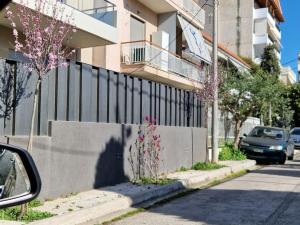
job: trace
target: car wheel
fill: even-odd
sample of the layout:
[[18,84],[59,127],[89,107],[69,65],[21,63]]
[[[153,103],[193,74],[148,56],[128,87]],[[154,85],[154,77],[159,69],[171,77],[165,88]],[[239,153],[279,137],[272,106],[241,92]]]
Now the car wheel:
[[263,164],[264,162],[264,161],[260,159],[261,160],[256,160],[256,164]]
[[285,165],[286,159],[286,155],[285,155],[280,159],[279,164],[283,165],[284,163]]
[[293,160],[294,158],[294,154],[290,155],[292,156],[288,156],[288,160]]

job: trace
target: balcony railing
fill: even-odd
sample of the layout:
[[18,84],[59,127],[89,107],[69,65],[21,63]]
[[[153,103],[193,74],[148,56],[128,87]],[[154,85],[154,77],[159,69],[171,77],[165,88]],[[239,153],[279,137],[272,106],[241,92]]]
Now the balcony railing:
[[[70,3],[69,4],[69,0],[61,0],[63,3],[80,11],[97,19],[98,20],[103,22],[109,25],[116,27],[117,20],[117,16],[116,5],[107,0],[97,0],[93,2],[96,6],[100,6],[102,7],[88,8],[84,7],[78,8],[74,6],[74,1],[70,1]],[[89,1],[83,0],[77,0],[77,4],[83,1],[88,5]]]
[[192,17],[199,22],[204,25],[205,23],[205,13],[204,9],[200,9],[202,8],[193,0],[171,0],[186,12],[192,16],[190,17]]
[[205,76],[205,72],[199,66],[188,61],[152,43],[145,41],[138,41],[134,42],[122,43],[121,54],[121,63],[129,65],[139,64],[143,64],[151,66],[167,72],[170,72],[184,77],[190,79],[200,82],[204,80]]

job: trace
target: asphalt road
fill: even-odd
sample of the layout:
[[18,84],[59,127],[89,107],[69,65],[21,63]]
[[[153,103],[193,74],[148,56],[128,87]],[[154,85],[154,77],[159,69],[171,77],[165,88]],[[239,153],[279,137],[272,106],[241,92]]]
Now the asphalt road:
[[116,225],[197,225],[201,224],[220,225],[255,225],[259,224],[276,225],[300,225],[300,158],[297,159],[293,161],[287,161],[286,165],[268,165],[263,168],[249,173],[243,176],[208,189],[197,191],[191,194],[174,200],[162,205],[157,206],[145,212],[137,214],[111,224]]

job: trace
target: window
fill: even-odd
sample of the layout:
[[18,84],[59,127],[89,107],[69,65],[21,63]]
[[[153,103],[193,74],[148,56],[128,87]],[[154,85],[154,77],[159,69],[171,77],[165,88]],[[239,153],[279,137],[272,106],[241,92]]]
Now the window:
[[137,18],[133,16],[131,16],[130,19],[130,41],[138,41],[145,40],[145,23]]

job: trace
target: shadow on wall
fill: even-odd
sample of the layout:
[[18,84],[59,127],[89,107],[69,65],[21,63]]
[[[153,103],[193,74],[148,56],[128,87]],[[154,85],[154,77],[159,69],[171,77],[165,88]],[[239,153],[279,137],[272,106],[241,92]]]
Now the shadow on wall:
[[115,137],[110,138],[110,140],[106,143],[105,148],[102,152],[97,162],[96,169],[95,179],[94,184],[94,188],[99,188],[101,187],[113,185],[124,182],[129,181],[129,178],[125,175],[124,168],[124,153],[126,144],[128,140],[132,134],[132,128],[121,125],[121,138],[116,139]]

